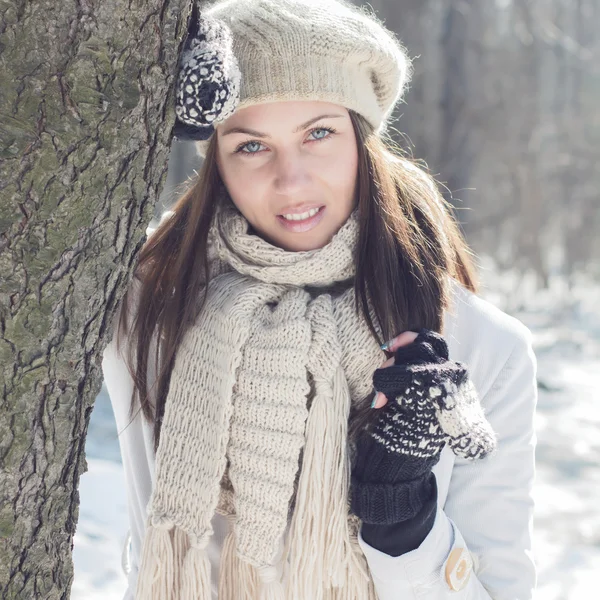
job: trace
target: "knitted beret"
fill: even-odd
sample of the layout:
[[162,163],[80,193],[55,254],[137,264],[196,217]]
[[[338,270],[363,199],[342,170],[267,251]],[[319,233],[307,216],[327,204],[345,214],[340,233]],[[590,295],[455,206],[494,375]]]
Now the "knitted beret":
[[[403,45],[368,8],[359,8],[344,0],[219,0],[200,9],[200,30],[191,31],[181,60],[176,109],[180,138],[208,140],[217,125],[238,110],[256,104],[278,101],[301,100],[326,101],[352,109],[365,117],[377,133],[383,133],[395,105],[399,101],[412,74],[412,67]],[[200,152],[206,144],[198,143]]]

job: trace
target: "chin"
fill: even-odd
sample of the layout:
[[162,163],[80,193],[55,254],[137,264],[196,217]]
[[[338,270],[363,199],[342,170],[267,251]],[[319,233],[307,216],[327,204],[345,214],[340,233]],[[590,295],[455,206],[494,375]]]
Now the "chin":
[[331,230],[331,227],[326,227],[326,223],[322,222],[313,229],[309,231],[296,233],[283,231],[277,226],[269,231],[263,230],[261,237],[273,245],[288,251],[298,252],[315,250],[321,248],[330,242],[335,233],[339,228]]
[[309,251],[319,249],[326,245],[330,241],[332,236],[306,236],[302,239],[300,235],[295,239],[286,239],[281,241],[281,247],[289,251]]

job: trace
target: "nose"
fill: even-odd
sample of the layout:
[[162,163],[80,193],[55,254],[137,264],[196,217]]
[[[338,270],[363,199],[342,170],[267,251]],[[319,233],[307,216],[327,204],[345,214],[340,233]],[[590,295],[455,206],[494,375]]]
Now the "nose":
[[308,168],[299,152],[291,150],[287,150],[278,153],[274,165],[275,172],[274,181],[275,192],[282,195],[292,195],[308,185],[310,178],[310,174]]

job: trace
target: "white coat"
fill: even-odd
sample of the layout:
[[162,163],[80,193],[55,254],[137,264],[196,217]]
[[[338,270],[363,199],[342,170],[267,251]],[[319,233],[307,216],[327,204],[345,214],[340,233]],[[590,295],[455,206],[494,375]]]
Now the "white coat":
[[[452,307],[446,312],[444,336],[448,344],[450,359],[465,363],[480,397],[484,411],[498,438],[498,452],[479,460],[469,461],[455,456],[447,445],[434,469],[438,488],[438,505],[434,527],[418,548],[398,557],[392,557],[371,547],[359,536],[359,542],[368,562],[380,600],[531,600],[537,577],[532,551],[534,459],[537,438],[534,429],[534,414],[537,402],[536,363],[530,330],[518,320],[459,285],[454,285]],[[102,370],[115,415],[126,482],[131,539],[130,570],[124,600],[132,600],[134,594],[145,527],[146,511],[154,480],[154,457],[151,427],[139,413],[129,426],[128,412],[133,383],[123,361],[116,353],[113,339],[103,353]],[[225,518],[216,513],[212,522],[214,531],[208,550],[212,567],[213,599],[217,599],[216,588],[220,551],[228,526]]]

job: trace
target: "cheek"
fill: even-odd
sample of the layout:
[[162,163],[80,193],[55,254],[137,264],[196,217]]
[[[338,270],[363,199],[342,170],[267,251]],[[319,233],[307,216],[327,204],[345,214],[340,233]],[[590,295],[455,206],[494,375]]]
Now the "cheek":
[[358,159],[356,148],[349,144],[332,155],[331,161],[327,169],[333,186],[337,194],[349,202],[353,199],[357,175]]
[[219,168],[222,178],[233,201],[237,207],[247,218],[259,212],[261,204],[260,200],[263,195],[263,185],[258,174],[250,169],[246,169],[235,162],[222,161],[221,165]]

